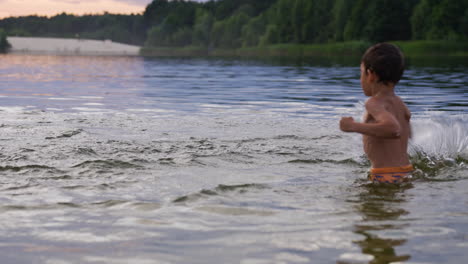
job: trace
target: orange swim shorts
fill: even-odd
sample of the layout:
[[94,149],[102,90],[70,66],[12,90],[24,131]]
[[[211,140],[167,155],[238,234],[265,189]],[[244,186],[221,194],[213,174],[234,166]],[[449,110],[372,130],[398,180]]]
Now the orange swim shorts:
[[388,183],[401,183],[408,180],[411,176],[411,174],[414,170],[413,166],[411,165],[406,165],[408,166],[399,167],[377,168],[372,168],[369,174],[369,180],[373,182]]

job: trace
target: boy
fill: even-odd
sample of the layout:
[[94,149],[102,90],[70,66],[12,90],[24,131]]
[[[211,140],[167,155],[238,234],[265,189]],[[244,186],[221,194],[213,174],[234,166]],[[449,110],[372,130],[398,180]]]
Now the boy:
[[372,166],[369,177],[372,182],[400,183],[408,179],[413,169],[408,157],[407,151],[408,141],[411,136],[410,121],[410,112],[404,103],[394,92],[394,88],[401,78],[404,71],[404,58],[400,50],[394,45],[386,43],[380,43],[371,47],[366,51],[361,60],[361,84],[364,94],[370,97],[365,104],[364,123],[357,122],[351,117],[343,117],[340,122],[340,129],[345,132],[355,132],[363,134],[363,140],[364,150],[370,161]]

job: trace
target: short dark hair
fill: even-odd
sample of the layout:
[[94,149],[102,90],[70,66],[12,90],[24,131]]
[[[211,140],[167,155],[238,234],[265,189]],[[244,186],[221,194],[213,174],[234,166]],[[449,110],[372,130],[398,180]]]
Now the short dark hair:
[[392,44],[386,43],[379,43],[370,47],[364,54],[360,62],[363,63],[366,70],[370,69],[372,71],[376,73],[379,78],[379,81],[386,83],[391,82],[397,84],[401,78],[403,74],[405,66],[404,58],[403,54],[398,47]]

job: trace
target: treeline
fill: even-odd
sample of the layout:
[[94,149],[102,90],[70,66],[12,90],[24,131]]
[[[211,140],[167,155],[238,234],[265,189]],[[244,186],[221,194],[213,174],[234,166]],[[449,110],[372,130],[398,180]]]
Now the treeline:
[[115,15],[111,14],[76,16],[68,14],[61,14],[50,18],[34,16],[0,19],[0,26],[11,36],[74,37],[97,39],[110,39],[114,41],[151,47],[186,47],[227,48],[254,47],[286,43],[303,44],[340,42],[357,40],[371,42],[402,40],[468,40],[468,0],[216,0],[202,3],[182,0],[153,0],[142,15]]
[[199,3],[181,1],[155,0],[146,8],[144,15],[146,23],[149,27],[146,46],[205,46],[219,48],[251,47],[284,43],[304,44],[337,42],[359,40],[373,42],[399,40],[466,40],[468,36],[468,0],[254,0],[222,0]]
[[79,16],[63,13],[52,17],[38,16],[34,15],[21,17],[11,17],[0,20],[0,28],[4,29],[9,36],[40,37],[80,38],[104,40],[109,39],[118,42],[131,44],[142,45],[146,38],[145,28],[142,15],[121,15],[105,13],[101,15],[89,15]]
[[265,21],[261,21],[265,12],[275,4],[276,0],[225,0],[211,1],[204,3],[200,3],[178,0],[173,1],[163,0],[154,0],[146,9],[144,13],[144,19],[147,26],[149,27],[146,45],[151,46],[188,46],[227,47],[231,48],[243,46],[244,42],[244,37],[249,37],[242,33],[244,29],[250,22],[251,26],[250,29],[256,26],[265,27]]

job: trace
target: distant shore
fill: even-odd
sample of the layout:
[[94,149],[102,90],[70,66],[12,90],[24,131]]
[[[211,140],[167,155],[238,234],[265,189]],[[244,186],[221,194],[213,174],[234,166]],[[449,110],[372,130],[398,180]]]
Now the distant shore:
[[113,56],[117,56],[121,55],[126,56],[136,56],[140,55],[140,47],[136,46],[113,42],[109,40],[102,41],[98,40],[80,39],[52,38],[26,37],[7,37],[7,40],[11,45],[10,53],[42,54],[61,55],[93,55],[104,56],[108,55]]

